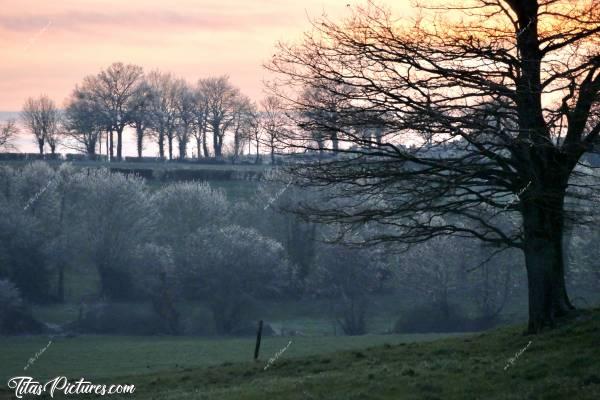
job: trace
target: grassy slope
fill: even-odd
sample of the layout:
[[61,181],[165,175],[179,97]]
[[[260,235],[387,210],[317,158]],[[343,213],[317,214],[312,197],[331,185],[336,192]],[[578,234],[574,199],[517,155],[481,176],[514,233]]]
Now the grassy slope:
[[[136,384],[136,394],[127,398],[166,400],[171,399],[276,399],[289,400],[416,399],[600,399],[600,310],[584,313],[575,321],[536,336],[522,336],[523,326],[505,328],[470,337],[452,338],[424,343],[386,344],[376,347],[296,358],[290,358],[293,345],[264,372],[264,366],[269,352],[265,352],[264,360],[257,363],[249,362],[197,368],[175,368],[167,372],[125,376],[108,380],[106,384],[121,383]],[[526,346],[529,341],[533,342],[506,371],[507,360]]]
[[[434,342],[390,345],[291,360],[282,355],[267,371],[263,371],[264,362],[229,365],[212,368],[175,371],[168,374],[155,374],[134,378],[123,378],[118,381],[136,383],[141,398],[165,399],[325,399],[329,400],[376,399],[600,399],[600,311],[582,315],[579,320],[552,331],[535,336],[522,336],[522,327],[505,328],[468,338],[445,339]],[[529,341],[533,343],[506,371],[507,359],[526,346]]]

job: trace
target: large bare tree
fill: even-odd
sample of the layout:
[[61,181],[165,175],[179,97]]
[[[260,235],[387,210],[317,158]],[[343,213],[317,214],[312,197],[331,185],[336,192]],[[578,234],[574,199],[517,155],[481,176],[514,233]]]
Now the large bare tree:
[[233,114],[238,100],[239,90],[230,83],[227,76],[217,77],[202,79],[199,84],[201,92],[207,103],[207,120],[213,135],[213,149],[215,158],[223,156],[223,145],[225,136],[233,121]]
[[[312,126],[338,133],[338,150],[327,140],[323,149],[335,156],[290,167],[298,183],[327,191],[328,201],[298,206],[310,218],[327,223],[380,226],[369,242],[396,241],[413,244],[448,234],[475,238],[502,248],[517,247],[524,253],[529,295],[529,332],[536,333],[573,309],[565,288],[563,253],[563,230],[566,219],[573,215],[568,196],[580,160],[598,141],[600,126],[598,117],[600,82],[600,4],[593,0],[470,0],[422,8],[417,21],[396,20],[390,12],[372,3],[356,10],[351,17],[340,23],[325,18],[316,22],[300,44],[282,44],[267,67],[279,74],[271,88],[287,102],[291,116],[301,121],[302,110],[312,109],[318,117],[328,109],[293,94],[308,89],[321,91],[345,101],[338,102],[334,127],[330,118],[314,118]],[[284,138],[290,148],[316,151],[309,130],[300,129]],[[377,140],[365,131],[379,131]],[[510,217],[516,224],[498,223]]]
[[135,129],[137,153],[139,158],[143,156],[144,139],[147,135],[148,128],[151,126],[152,120],[152,103],[154,100],[155,92],[150,84],[144,79],[140,83],[131,102],[131,113],[130,124]]
[[134,65],[117,62],[112,64],[107,68],[94,76],[85,77],[84,84],[94,92],[95,100],[99,105],[101,110],[109,131],[109,142],[111,160],[114,154],[114,145],[113,132],[117,133],[117,149],[116,154],[117,160],[122,160],[122,137],[125,127],[131,123],[133,113],[135,109],[135,100],[138,96],[137,93],[140,89],[140,85],[143,81],[143,71],[141,67]]
[[197,109],[196,99],[194,91],[184,79],[178,79],[175,83],[175,94],[174,101],[176,112],[176,128],[175,132],[178,142],[179,157],[181,160],[185,159],[187,151],[187,147],[194,131],[197,114],[196,113]]

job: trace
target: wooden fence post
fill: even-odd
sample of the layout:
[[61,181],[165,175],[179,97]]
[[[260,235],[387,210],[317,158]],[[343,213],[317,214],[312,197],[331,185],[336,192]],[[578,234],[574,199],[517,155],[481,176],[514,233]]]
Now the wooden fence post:
[[254,360],[256,361],[258,359],[261,341],[262,332],[263,324],[263,320],[260,320],[259,322],[256,340],[256,342],[254,354]]

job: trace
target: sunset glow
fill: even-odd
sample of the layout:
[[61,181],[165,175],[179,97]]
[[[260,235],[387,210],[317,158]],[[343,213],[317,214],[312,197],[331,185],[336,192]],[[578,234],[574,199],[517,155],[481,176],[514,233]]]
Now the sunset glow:
[[136,0],[125,2],[114,0],[97,0],[87,1],[61,0],[50,2],[9,0],[4,2],[0,14],[0,47],[4,60],[0,68],[0,111],[18,111],[27,97],[45,93],[61,106],[72,89],[85,75],[97,73],[101,69],[116,61],[141,65],[147,71],[157,68],[171,72],[192,82],[203,76],[229,74],[233,82],[254,99],[262,97],[262,81],[266,76],[261,64],[269,58],[277,40],[294,40],[310,27],[309,18],[319,17],[325,13],[331,16],[343,16],[349,8],[346,0],[308,0],[303,2],[262,0],[245,1],[239,0],[180,0],[175,3]]

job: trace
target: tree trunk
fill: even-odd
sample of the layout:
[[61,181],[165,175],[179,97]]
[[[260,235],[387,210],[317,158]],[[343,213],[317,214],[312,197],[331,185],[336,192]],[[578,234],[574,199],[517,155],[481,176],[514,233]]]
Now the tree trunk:
[[136,126],[136,130],[137,148],[138,158],[142,159],[143,145],[144,129],[140,126]]
[[[87,146],[86,151],[87,155],[91,157],[92,159],[95,154],[96,148],[96,143],[91,141],[90,141]],[[99,141],[100,145],[101,145],[101,140]],[[100,151],[101,153],[101,148]]]
[[219,131],[219,126],[213,126],[213,141],[214,153],[215,157],[221,157],[221,148],[219,139],[220,129]]
[[111,129],[109,133],[109,139],[110,157],[110,161],[112,161],[114,157],[114,133],[112,129]]
[[173,158],[173,137],[172,135],[168,135],[168,146],[169,156],[169,160],[172,160]]
[[331,136],[332,146],[332,147],[334,151],[338,151],[339,149],[339,142],[337,132],[332,132]]
[[525,238],[524,249],[528,281],[529,303],[529,316],[528,333],[537,333],[545,327],[554,327],[556,317],[565,316],[569,311],[574,309],[568,297],[564,278],[563,237],[564,218],[563,213],[564,191],[562,196],[553,200],[536,195],[531,201],[522,202],[522,212]]
[[118,161],[122,161],[122,139],[123,127],[121,127],[121,128],[117,130],[117,157]]
[[162,159],[164,159],[164,134],[163,132],[159,132],[158,137],[159,156]]
[[270,145],[270,149],[271,165],[275,165],[275,148],[273,136],[271,136]]
[[44,139],[42,138],[43,139],[38,139],[38,142],[39,154],[42,155],[44,154]]
[[234,136],[234,152],[231,162],[232,160],[232,164],[234,164],[238,161],[237,160],[240,150],[240,138],[238,132],[236,132]]
[[180,139],[178,144],[179,152],[179,156],[180,160],[184,160],[186,156],[187,144],[188,143],[184,140],[182,140]]
[[205,129],[202,135],[202,143],[204,155],[204,157],[209,157],[210,155],[208,148],[207,141],[207,134],[206,129]]

